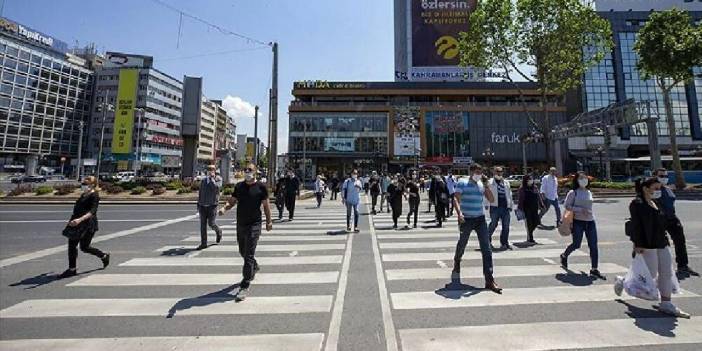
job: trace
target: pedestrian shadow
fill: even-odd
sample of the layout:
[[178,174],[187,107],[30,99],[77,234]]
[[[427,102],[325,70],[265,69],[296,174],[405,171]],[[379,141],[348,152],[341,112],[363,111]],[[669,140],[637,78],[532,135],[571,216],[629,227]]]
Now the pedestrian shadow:
[[194,247],[192,248],[180,247],[178,248],[172,248],[161,252],[160,256],[183,256],[194,251],[198,251]]
[[592,285],[597,278],[590,275],[584,272],[577,273],[573,271],[566,269],[566,273],[559,273],[554,276],[558,281],[575,286],[587,286]]
[[236,295],[232,295],[229,293],[238,288],[240,284],[237,283],[220,290],[196,297],[186,298],[179,301],[173,306],[169,310],[165,318],[172,318],[180,311],[186,310],[195,307],[203,307],[218,303],[222,303],[230,301],[236,301]]
[[537,229],[544,230],[555,230],[557,227],[553,225],[549,226],[542,225],[536,228],[539,228]]
[[677,271],[679,272],[676,272],[676,276],[679,281],[683,281],[689,278],[696,277],[700,277],[700,274],[696,272],[692,273],[684,272]]
[[[18,287],[25,286],[24,290],[34,289],[51,283],[55,281],[61,280],[58,274],[52,272],[50,273],[43,273],[30,278],[26,278],[20,281],[15,283],[9,284],[10,287]],[[103,270],[103,268],[96,268],[91,270],[79,272],[76,276],[86,275],[99,270]]]
[[349,233],[345,230],[337,230],[335,231],[327,231],[326,235],[333,235],[331,236],[338,235],[345,235]]
[[435,290],[435,294],[436,294],[448,299],[459,300],[463,298],[467,298],[474,295],[481,293],[484,289],[479,288],[474,286],[462,283],[458,274],[452,274],[450,283],[446,284],[443,288]]
[[520,249],[524,249],[529,248],[534,246],[543,245],[538,243],[520,242],[515,242],[511,244]]
[[375,230],[386,231],[396,230],[395,229],[395,227],[394,229],[391,225],[391,227],[376,227]]
[[[634,323],[639,329],[657,334],[664,337],[674,337],[676,336],[674,332],[678,324],[676,318],[655,310],[656,309],[646,309],[635,306],[621,299],[616,299],[615,301],[627,307],[629,309],[624,313],[629,317],[634,319]],[[660,318],[663,316],[668,317],[669,318]]]

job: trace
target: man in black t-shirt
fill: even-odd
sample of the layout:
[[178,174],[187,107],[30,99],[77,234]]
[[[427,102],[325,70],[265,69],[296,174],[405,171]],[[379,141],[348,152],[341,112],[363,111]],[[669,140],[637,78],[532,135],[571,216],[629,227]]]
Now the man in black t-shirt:
[[256,167],[254,164],[249,164],[245,170],[245,181],[236,184],[233,194],[224,207],[219,210],[220,216],[237,204],[236,221],[237,241],[240,254],[244,260],[243,269],[243,278],[240,284],[240,289],[236,296],[239,301],[244,300],[248,294],[250,284],[259,268],[254,256],[258,240],[261,234],[262,220],[261,206],[263,207],[266,218],[266,231],[272,230],[272,225],[271,212],[268,199],[268,190],[266,186],[255,179]]

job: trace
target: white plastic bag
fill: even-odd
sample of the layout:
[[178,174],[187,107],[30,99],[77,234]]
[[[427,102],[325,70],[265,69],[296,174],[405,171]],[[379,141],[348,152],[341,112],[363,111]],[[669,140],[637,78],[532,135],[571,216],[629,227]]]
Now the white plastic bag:
[[654,280],[644,260],[643,256],[637,254],[634,259],[630,268],[623,281],[624,289],[628,295],[645,300],[656,301],[660,299],[660,295],[657,287],[656,280]]

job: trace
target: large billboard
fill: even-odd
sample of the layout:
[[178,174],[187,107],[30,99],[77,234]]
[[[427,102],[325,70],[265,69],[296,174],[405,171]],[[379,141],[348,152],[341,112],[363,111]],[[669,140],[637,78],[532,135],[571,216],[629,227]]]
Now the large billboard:
[[420,145],[420,111],[418,107],[397,107],[393,113],[393,152],[394,156],[414,156],[421,154]]
[[113,154],[127,154],[131,152],[133,128],[134,126],[134,110],[136,106],[137,88],[139,74],[137,69],[120,69],[118,88],[117,103],[115,110],[115,114],[112,145],[111,149]]
[[484,72],[459,66],[459,55],[458,42],[460,38],[460,33],[468,30],[470,15],[477,7],[477,0],[395,0],[396,81],[468,81],[485,79]]

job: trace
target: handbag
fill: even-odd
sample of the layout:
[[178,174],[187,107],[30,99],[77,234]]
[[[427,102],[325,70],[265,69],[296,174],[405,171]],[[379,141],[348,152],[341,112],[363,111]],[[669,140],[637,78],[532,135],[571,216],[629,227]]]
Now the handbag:
[[521,221],[525,219],[525,215],[524,211],[520,209],[516,209],[515,211],[515,215],[516,215],[518,221]]
[[558,228],[559,234],[562,236],[567,236],[571,235],[572,231],[572,227],[574,214],[572,210],[566,210],[564,213],[560,226]]
[[62,231],[62,235],[70,240],[80,240],[83,235],[85,226],[81,225],[75,226],[71,226],[67,225]]

